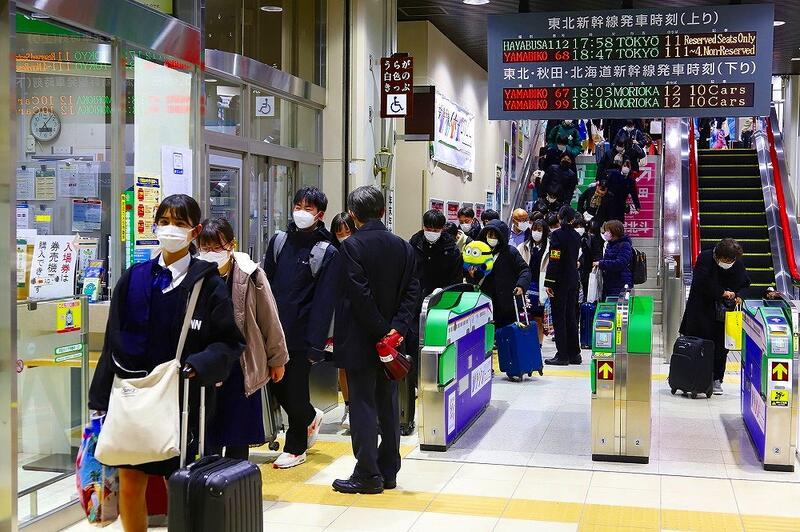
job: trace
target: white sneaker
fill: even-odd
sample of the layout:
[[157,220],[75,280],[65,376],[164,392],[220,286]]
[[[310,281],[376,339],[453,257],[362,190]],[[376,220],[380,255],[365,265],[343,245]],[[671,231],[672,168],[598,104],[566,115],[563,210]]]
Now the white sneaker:
[[321,424],[323,416],[323,412],[319,409],[315,408],[316,415],[311,425],[309,425],[308,430],[307,448],[309,449],[314,446],[318,438],[321,427]]
[[713,384],[713,395],[721,395],[723,394],[722,381],[720,380],[715,380]]
[[341,427],[346,430],[350,429],[349,409],[349,405],[345,405],[344,413],[341,422]]
[[273,468],[278,469],[286,469],[294,467],[302,464],[306,462],[307,456],[305,452],[300,455],[296,455],[289,453],[284,452],[280,455],[273,464]]

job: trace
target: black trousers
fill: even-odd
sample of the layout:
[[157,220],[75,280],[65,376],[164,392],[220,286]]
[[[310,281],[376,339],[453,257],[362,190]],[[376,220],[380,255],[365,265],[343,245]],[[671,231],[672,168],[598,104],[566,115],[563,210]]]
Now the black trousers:
[[565,288],[556,288],[551,302],[553,326],[557,351],[556,359],[569,361],[575,359],[580,355],[580,350],[578,330],[578,322],[576,318],[577,296],[577,287],[567,287]]
[[715,346],[714,359],[714,380],[722,381],[725,375],[728,351],[725,347],[725,341],[724,323],[716,321],[713,326],[714,327],[713,340]]
[[[400,439],[398,393],[398,384],[386,378],[382,367],[377,363],[362,369],[346,369],[346,373],[350,398],[350,429],[353,451],[357,462],[353,475],[360,479],[369,479],[381,477],[385,480],[395,480],[400,467],[400,455],[399,451]],[[379,432],[382,439],[378,445]]]
[[313,421],[316,415],[315,410],[310,401],[309,380],[311,365],[305,352],[299,351],[290,351],[290,361],[286,364],[284,378],[279,383],[271,383],[272,389],[281,407],[286,411],[288,419],[288,427],[283,451],[292,454],[299,455],[307,451],[308,427]]

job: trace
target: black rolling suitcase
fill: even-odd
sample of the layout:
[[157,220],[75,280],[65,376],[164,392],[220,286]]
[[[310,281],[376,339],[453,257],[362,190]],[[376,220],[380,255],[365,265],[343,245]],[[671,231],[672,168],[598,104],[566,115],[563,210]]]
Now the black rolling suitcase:
[[714,341],[688,336],[680,336],[675,342],[670,363],[668,382],[673,395],[679,390],[690,395],[694,399],[699,394],[705,394],[709,399],[713,392]]
[[170,476],[168,483],[169,508],[168,513],[168,531],[176,532],[263,532],[262,484],[260,469],[250,461],[204,455],[205,389],[201,387],[199,442],[200,459],[186,466],[189,383],[185,380],[184,388],[181,435],[181,468]]

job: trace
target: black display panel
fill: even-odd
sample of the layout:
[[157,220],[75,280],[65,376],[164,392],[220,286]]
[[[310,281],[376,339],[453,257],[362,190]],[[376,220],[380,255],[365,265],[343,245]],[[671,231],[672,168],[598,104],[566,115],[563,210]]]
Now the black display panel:
[[489,87],[489,118],[505,120],[600,117],[619,118],[642,116],[752,116],[768,114],[771,97],[772,50],[774,9],[771,3],[687,8],[640,9],[577,13],[563,12],[489,16],[488,43]]

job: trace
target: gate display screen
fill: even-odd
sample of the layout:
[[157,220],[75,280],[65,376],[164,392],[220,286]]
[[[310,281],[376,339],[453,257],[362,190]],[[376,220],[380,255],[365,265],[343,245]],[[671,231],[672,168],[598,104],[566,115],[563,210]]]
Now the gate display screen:
[[600,117],[621,118],[636,116],[638,110],[647,110],[646,116],[751,116],[768,114],[771,95],[773,7],[771,3],[687,8],[641,9],[577,13],[537,13],[489,16],[488,45],[490,120]]

